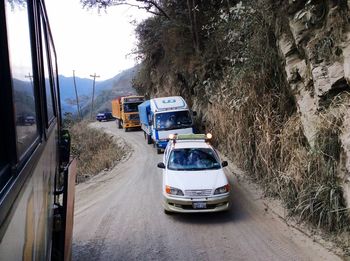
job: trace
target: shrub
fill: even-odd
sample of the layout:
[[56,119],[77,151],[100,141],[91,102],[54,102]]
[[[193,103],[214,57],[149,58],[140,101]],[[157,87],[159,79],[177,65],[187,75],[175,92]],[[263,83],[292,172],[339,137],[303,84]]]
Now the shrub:
[[116,141],[115,138],[107,134],[100,130],[92,128],[88,126],[88,121],[82,121],[75,124],[70,127],[71,139],[71,154],[77,158],[78,169],[77,170],[77,183],[80,183],[97,174],[103,170],[112,168],[125,154],[124,149],[119,146]]

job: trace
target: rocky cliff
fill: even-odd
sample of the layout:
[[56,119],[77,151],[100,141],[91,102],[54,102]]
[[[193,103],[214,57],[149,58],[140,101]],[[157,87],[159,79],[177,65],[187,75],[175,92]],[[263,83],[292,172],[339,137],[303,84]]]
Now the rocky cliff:
[[[350,1],[292,1],[288,2],[287,15],[279,18],[279,23],[284,24],[282,31],[276,33],[279,50],[283,59],[288,83],[297,103],[297,109],[300,114],[303,132],[309,143],[313,148],[319,127],[323,120],[324,112],[331,113],[338,122],[336,127],[340,128],[339,134],[340,150],[339,161],[337,165],[339,178],[343,188],[348,207],[350,203],[350,124],[349,120],[350,114],[349,98],[350,88],[350,37],[349,14]],[[332,124],[328,127],[335,128]]]
[[196,121],[200,130],[213,132],[218,147],[240,165],[254,179],[263,185],[267,194],[281,198],[291,213],[329,230],[349,228],[347,209],[350,205],[350,48],[349,13],[350,1],[323,0],[270,0],[248,1],[188,1],[182,4],[174,4],[170,1],[163,1],[163,7],[168,17],[152,17],[139,26],[137,31],[140,41],[139,50],[143,65],[134,84],[138,91],[148,96],[183,95],[198,114]]

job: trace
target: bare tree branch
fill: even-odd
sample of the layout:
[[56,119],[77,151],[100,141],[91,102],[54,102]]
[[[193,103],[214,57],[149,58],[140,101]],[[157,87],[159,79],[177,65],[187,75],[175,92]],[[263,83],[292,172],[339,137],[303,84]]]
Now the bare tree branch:
[[[91,8],[96,7],[99,9],[105,9],[110,6],[122,5],[126,5],[134,7],[136,7],[139,9],[143,9],[152,14],[166,17],[167,19],[171,19],[169,15],[161,7],[156,1],[150,0],[135,0],[133,1],[141,3],[139,4],[133,4],[132,1],[122,0],[80,0],[81,4],[82,3],[83,7],[86,7]],[[153,11],[152,8],[156,9],[158,11]]]
[[167,18],[170,19],[169,15],[154,1],[150,0],[135,0],[138,2],[142,2],[147,3],[154,7]]

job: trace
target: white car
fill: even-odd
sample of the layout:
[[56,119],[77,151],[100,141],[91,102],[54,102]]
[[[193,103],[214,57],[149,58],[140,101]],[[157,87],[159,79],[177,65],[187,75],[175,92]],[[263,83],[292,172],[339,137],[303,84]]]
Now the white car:
[[162,163],[158,163],[158,167],[163,169],[163,199],[164,211],[167,215],[173,212],[189,213],[196,212],[214,212],[227,210],[230,205],[229,201],[230,193],[230,185],[222,167],[227,166],[227,161],[221,162],[217,153],[209,143],[207,138],[211,136],[200,134],[183,134],[181,135],[173,135],[170,139],[165,150]]

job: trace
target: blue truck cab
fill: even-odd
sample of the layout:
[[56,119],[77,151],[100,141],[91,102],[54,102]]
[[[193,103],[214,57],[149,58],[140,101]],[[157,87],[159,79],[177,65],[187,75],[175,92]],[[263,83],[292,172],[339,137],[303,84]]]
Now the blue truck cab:
[[189,109],[187,104],[183,98],[179,96],[168,97],[154,98],[146,101],[139,105],[138,107],[140,118],[141,126],[148,144],[153,143],[157,150],[159,155],[163,149],[164,150],[167,144],[169,135],[172,134],[189,134],[193,133],[193,125],[192,114]]

